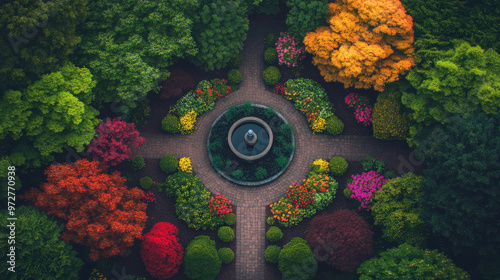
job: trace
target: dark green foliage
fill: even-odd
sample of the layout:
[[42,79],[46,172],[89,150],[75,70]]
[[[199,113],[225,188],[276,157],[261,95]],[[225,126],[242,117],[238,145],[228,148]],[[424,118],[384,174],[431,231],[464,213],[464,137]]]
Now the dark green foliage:
[[470,279],[470,275],[466,272],[458,267],[442,253],[436,251],[425,250],[405,244],[403,244],[398,247],[390,249],[381,253],[379,257],[375,257],[365,262],[359,267],[357,271],[360,276],[360,280],[391,279],[454,279]]
[[385,140],[405,140],[408,132],[408,121],[406,117],[402,112],[402,105],[400,101],[400,94],[390,90],[389,91],[386,86],[386,90],[377,96],[377,100],[374,105],[372,116],[373,122],[373,134],[375,138]]
[[224,165],[224,161],[222,160],[220,156],[215,156],[211,158],[211,161],[215,168],[221,169]]
[[175,105],[170,108],[170,112],[175,114],[181,117],[185,115],[192,110],[196,112],[198,116],[208,111],[213,109],[214,102],[208,102],[204,103],[203,100],[196,95],[195,91],[190,91],[179,99]]
[[144,99],[149,91],[159,91],[158,81],[167,79],[169,75],[167,68],[173,65],[177,59],[185,58],[197,54],[197,48],[191,32],[193,23],[189,17],[193,14],[198,6],[198,0],[144,1],[133,1],[111,0],[109,1],[89,1],[89,14],[82,31],[84,35],[75,56],[79,63],[88,67],[97,79],[96,95],[99,102],[107,102],[120,101],[120,110],[124,113],[137,106],[136,101]]
[[249,22],[244,9],[241,9],[239,1],[222,0],[222,1],[203,3],[195,16],[195,26],[193,32],[199,52],[193,59],[196,65],[201,66],[207,71],[224,68],[232,60],[234,56],[239,54],[243,48],[243,43],[245,40]]
[[422,210],[422,219],[429,224],[435,234],[441,235],[451,242],[454,251],[458,252],[468,249],[484,254],[496,254],[500,248],[500,235],[497,231],[500,227],[500,221],[495,213],[500,213],[500,172],[500,115],[487,116],[483,113],[472,117],[461,119],[457,127],[448,126],[444,132],[442,143],[436,143],[435,150],[425,158],[428,169],[424,173],[423,194],[420,202]]
[[148,176],[144,176],[146,177],[142,177],[139,181],[140,181],[140,184],[142,188],[148,190],[146,189],[150,189],[153,184],[154,181],[149,177]]
[[162,119],[162,130],[168,133],[173,133],[171,134],[179,133],[179,126],[180,122],[178,117],[173,115],[168,115]]
[[210,151],[211,152],[217,152],[221,151],[223,147],[222,148],[222,143],[219,141],[215,141],[210,143],[208,148]]
[[143,157],[141,156],[136,156],[134,159],[129,161],[130,165],[132,169],[132,170],[136,172],[141,170],[142,169],[146,166],[146,164]]
[[275,115],[276,113],[276,112],[273,108],[269,107],[267,109],[266,107],[265,114],[268,118],[269,118]]
[[285,279],[313,280],[317,270],[317,262],[311,249],[304,239],[296,237],[284,246],[279,255],[278,267]]
[[326,130],[329,134],[333,135],[337,135],[342,133],[344,129],[344,124],[337,116],[333,116],[326,119]]
[[151,110],[148,99],[144,99],[136,102],[137,106],[129,111],[129,113],[123,114],[121,116],[124,121],[131,122],[135,123],[136,126],[147,123],[147,118],[150,116]]
[[241,64],[243,60],[243,56],[242,52],[238,52],[240,53],[234,54],[229,63],[229,65],[236,68],[240,67]]
[[279,69],[274,66],[268,66],[263,72],[263,77],[265,84],[271,86],[279,82],[281,78],[281,74],[279,70]]
[[266,233],[266,238],[271,242],[276,242],[280,240],[283,236],[281,229],[275,226],[271,226],[267,232]]
[[280,169],[281,169],[285,168],[288,164],[289,160],[289,158],[285,157],[280,157],[276,159],[276,163]]
[[267,48],[264,53],[264,61],[269,65],[275,65],[278,61],[278,56],[276,48],[275,48],[269,47],[271,48]]
[[178,160],[175,156],[171,155],[164,155],[160,161],[160,167],[162,171],[168,174],[174,173],[177,169],[179,165],[179,161]]
[[185,275],[191,279],[198,280],[215,280],[220,270],[222,262],[219,258],[215,245],[215,241],[211,240],[208,236],[201,235],[203,236],[196,236],[194,240],[190,242],[186,249],[183,263]]
[[350,188],[346,187],[345,189],[344,187],[343,193],[346,198],[351,199],[352,192]]
[[234,240],[235,236],[234,230],[231,227],[227,226],[223,226],[219,228],[217,233],[220,240],[227,243],[228,242],[230,242]]
[[267,217],[266,221],[268,225],[273,226],[275,224],[275,220],[274,218],[270,216],[271,217]]
[[291,137],[293,133],[293,129],[291,125],[289,124],[282,124],[284,125],[280,126],[280,131],[281,133],[286,139],[291,140]]
[[492,256],[485,257],[479,261],[478,268],[479,271],[484,280],[495,280],[500,279],[500,266],[497,264],[500,264],[500,256],[496,255]]
[[383,174],[385,179],[390,180],[388,179],[392,179],[400,176],[395,172],[396,171],[390,170],[388,171],[387,171]]
[[[78,272],[83,264],[71,246],[63,241],[59,237],[64,227],[63,225],[58,226],[54,218],[47,216],[36,208],[31,206],[21,206],[15,210],[17,220],[15,222],[15,229],[7,227],[12,221],[6,221],[10,217],[6,210],[0,211],[1,225],[0,232],[4,238],[0,245],[0,251],[5,260],[10,260],[8,254],[15,254],[15,273],[7,269],[11,266],[5,262],[0,269],[0,274],[3,279],[21,280],[22,279],[58,279],[62,280],[73,279],[78,279]],[[15,232],[15,239],[7,239],[7,236],[11,236],[11,230]],[[15,251],[11,253],[10,246],[15,246]],[[15,240],[15,244],[7,241]]]
[[81,39],[75,31],[80,24],[84,21],[87,15],[87,0],[54,0],[52,1],[2,1],[0,8],[0,59],[1,63],[0,68],[0,93],[9,90],[21,90],[42,77],[42,75],[58,71],[60,67],[68,63],[68,56]]
[[248,101],[247,101],[239,107],[240,112],[243,112],[244,116],[249,116],[253,115],[254,111],[254,107],[252,106],[252,102]]
[[224,216],[224,223],[228,226],[233,226],[236,222],[236,215],[233,213],[229,213]]
[[334,157],[330,160],[329,165],[330,171],[333,176],[340,176],[344,175],[348,167],[348,163],[347,162],[344,158],[336,156],[337,157]]
[[273,33],[270,33],[265,37],[265,41],[266,47],[270,48],[274,48],[277,41],[279,37]]
[[294,151],[294,146],[290,144],[286,144],[288,145],[284,145],[281,149],[282,150],[284,154],[289,154]]
[[[0,174],[0,190],[3,190],[0,193],[0,209],[7,209],[8,205],[8,192],[9,188],[8,183],[9,182],[8,177],[9,166],[19,166],[13,163],[9,157],[8,156],[4,156],[0,158],[0,170],[4,170],[4,172]],[[14,176],[14,180],[9,180],[15,182],[15,186],[10,186],[17,190],[21,189],[21,182],[18,176]],[[18,170],[13,171],[17,174],[19,174]]]
[[261,14],[271,15],[275,15],[279,13],[280,9],[279,4],[280,0],[262,0],[262,2],[254,9],[254,13]]
[[265,258],[267,262],[275,264],[276,263],[278,263],[279,257],[281,250],[281,249],[279,246],[275,245],[271,245],[267,247],[265,251]]
[[5,140],[5,144],[10,153],[18,153],[17,160],[23,162],[24,166],[36,167],[53,159],[53,154],[62,152],[65,147],[72,147],[78,152],[83,152],[86,145],[90,143],[95,134],[95,126],[100,122],[96,117],[99,112],[89,105],[94,97],[92,90],[95,84],[88,69],[76,67],[71,63],[54,72],[44,76],[24,90],[20,91],[9,90],[4,94],[0,104],[0,139]]
[[227,121],[229,121],[233,119],[233,117],[237,115],[240,111],[239,107],[235,104],[232,104],[228,109],[225,115],[224,115]]
[[314,31],[318,26],[326,25],[327,11],[328,5],[327,0],[314,0],[310,1],[294,0],[287,0],[287,6],[291,8],[287,16],[286,23],[288,26],[288,31],[293,35],[301,42],[305,36],[307,32]]
[[231,85],[235,85],[240,83],[242,80],[242,74],[240,70],[236,69],[232,69],[230,70],[229,70],[227,79],[229,84]]
[[221,261],[226,264],[231,263],[234,259],[235,255],[232,249],[225,247],[224,248],[220,248],[218,251],[218,255]]
[[244,178],[244,174],[242,170],[236,170],[232,172],[231,175],[234,179],[238,180],[242,180]]
[[363,170],[363,172],[368,172],[372,170],[379,174],[383,174],[386,169],[386,167],[385,163],[381,160],[377,158],[369,157],[369,156],[365,158],[361,163]]
[[272,148],[272,152],[275,156],[280,157],[284,156],[283,155],[283,152],[281,148],[277,146],[275,146]]
[[265,179],[268,175],[268,173],[266,169],[262,167],[259,166],[256,170],[255,175],[256,178],[260,180],[261,180]]
[[382,189],[375,194],[374,201],[371,211],[376,225],[382,226],[383,235],[386,240],[399,244],[405,243],[416,246],[423,246],[426,239],[427,228],[420,216],[420,211],[419,200],[422,194],[421,189],[422,181],[423,177],[414,175],[413,173],[406,173],[405,175],[389,180],[383,185]]

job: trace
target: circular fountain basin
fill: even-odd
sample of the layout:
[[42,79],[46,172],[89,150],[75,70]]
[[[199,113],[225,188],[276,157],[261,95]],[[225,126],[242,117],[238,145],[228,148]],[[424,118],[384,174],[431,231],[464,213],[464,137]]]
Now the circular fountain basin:
[[[251,162],[264,157],[271,149],[273,142],[273,134],[271,129],[267,123],[260,119],[255,117],[245,117],[235,122],[231,127],[228,134],[228,143],[230,148],[235,155],[244,160]],[[257,141],[252,145],[246,145],[245,137],[250,129],[255,133]]]

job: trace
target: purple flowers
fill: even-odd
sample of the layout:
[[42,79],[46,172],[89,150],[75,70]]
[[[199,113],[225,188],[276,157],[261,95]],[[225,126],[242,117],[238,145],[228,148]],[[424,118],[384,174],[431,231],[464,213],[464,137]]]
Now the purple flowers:
[[283,31],[280,36],[275,45],[277,50],[279,63],[281,65],[285,64],[289,67],[294,67],[298,66],[299,62],[305,57],[305,51],[303,47],[299,48],[296,45],[295,38],[287,33]]
[[345,97],[345,103],[351,108],[355,108],[355,117],[357,121],[367,126],[372,124],[372,119],[371,115],[373,108],[369,100],[366,96],[358,95],[354,93],[350,93],[349,95]]
[[352,183],[348,184],[348,187],[352,192],[351,198],[358,200],[361,204],[359,211],[363,208],[369,211],[371,207],[370,204],[372,203],[375,192],[379,191],[385,183],[387,181],[384,176],[379,174],[374,171],[369,171],[369,172],[351,176],[353,179]]

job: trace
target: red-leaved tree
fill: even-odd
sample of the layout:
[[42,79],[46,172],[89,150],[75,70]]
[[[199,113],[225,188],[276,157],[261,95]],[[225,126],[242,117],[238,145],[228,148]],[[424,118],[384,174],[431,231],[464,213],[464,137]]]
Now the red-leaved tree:
[[133,245],[134,239],[141,236],[147,218],[146,213],[147,204],[141,201],[144,193],[140,188],[129,188],[124,185],[126,179],[117,172],[110,174],[105,173],[107,168],[100,162],[83,159],[71,164],[53,164],[46,169],[47,181],[38,189],[31,188],[22,198],[27,200],[49,215],[54,215],[61,221],[65,223],[65,228],[60,237],[67,242],[73,242],[90,247],[90,259],[95,260],[101,257],[108,257],[124,254],[127,248]]
[[356,211],[352,210],[341,209],[333,213],[314,217],[310,224],[306,239],[314,253],[316,258],[320,261],[324,261],[341,271],[353,272],[366,260],[371,256],[373,250],[372,248],[373,234],[367,222]]
[[184,250],[182,246],[180,245],[178,236],[178,229],[172,224],[165,222],[156,223],[148,234],[143,235],[140,253],[147,270],[152,276],[161,280],[170,278],[177,273],[183,260]]
[[140,148],[145,141],[145,138],[140,136],[140,132],[135,129],[134,123],[129,123],[122,121],[120,117],[112,119],[107,118],[106,121],[99,124],[96,129],[97,136],[92,140],[88,149],[88,152],[92,153],[98,160],[106,162],[112,165],[115,165],[129,158],[132,153],[131,147]]

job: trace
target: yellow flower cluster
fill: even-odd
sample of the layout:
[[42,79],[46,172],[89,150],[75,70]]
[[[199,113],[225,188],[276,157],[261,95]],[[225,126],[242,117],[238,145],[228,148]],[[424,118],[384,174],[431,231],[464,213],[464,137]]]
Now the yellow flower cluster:
[[330,171],[329,166],[329,162],[323,159],[316,159],[313,163],[314,166],[319,166],[322,171],[323,169],[326,173]]
[[313,131],[313,134],[323,132],[326,128],[326,121],[324,118],[320,117],[317,118],[317,119],[312,122],[311,127]]
[[93,269],[93,270],[90,276],[89,280],[107,280],[107,278],[102,275],[97,269]]
[[179,128],[182,134],[192,134],[195,128],[195,127],[197,120],[197,113],[193,110],[191,110],[185,115],[180,118]]
[[179,160],[179,170],[190,173],[192,173],[193,169],[192,168],[192,163],[190,157],[184,157]]

